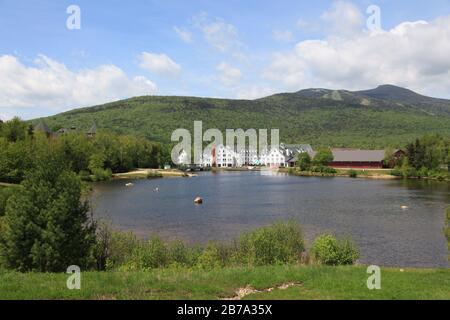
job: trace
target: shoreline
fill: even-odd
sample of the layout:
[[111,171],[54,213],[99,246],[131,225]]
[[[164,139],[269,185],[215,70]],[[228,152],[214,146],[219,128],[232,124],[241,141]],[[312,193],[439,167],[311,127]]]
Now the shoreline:
[[184,177],[186,178],[198,176],[197,175],[188,173],[175,169],[163,170],[165,169],[137,169],[129,172],[113,174],[112,179],[141,179],[164,178],[169,178]]
[[[293,168],[280,168],[279,171],[290,175],[302,177],[342,177],[358,179],[358,178],[378,180],[420,180],[429,181],[446,182],[450,183],[450,179],[440,179],[429,177],[409,177],[395,176],[391,174],[386,174],[391,170],[383,169],[377,169],[371,170],[367,169],[361,173],[361,170],[349,168],[343,169],[336,169],[338,173],[319,173],[308,171],[300,171]],[[347,173],[351,170],[357,171],[357,176],[352,177]],[[381,173],[380,171],[386,171],[386,173]]]
[[18,186],[18,184],[14,184],[2,182],[0,182],[0,187],[9,187]]
[[[360,170],[350,169],[352,168],[346,169],[336,169],[337,173],[325,173],[306,171],[300,171],[293,168],[284,168],[279,171],[295,176],[306,177],[344,177],[348,178],[350,177],[348,173],[349,170],[354,170],[357,172],[357,176],[352,178],[358,179],[357,178],[373,179],[380,180],[400,180],[404,178],[396,176],[391,175],[386,172],[382,173],[380,171],[382,170],[369,170],[362,172]],[[388,171],[387,169],[383,171]]]

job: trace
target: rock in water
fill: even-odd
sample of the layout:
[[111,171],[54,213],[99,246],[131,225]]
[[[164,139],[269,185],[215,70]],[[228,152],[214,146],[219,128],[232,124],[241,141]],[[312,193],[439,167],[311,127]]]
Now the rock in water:
[[197,204],[202,204],[203,203],[203,199],[201,197],[197,197],[194,199],[194,203]]

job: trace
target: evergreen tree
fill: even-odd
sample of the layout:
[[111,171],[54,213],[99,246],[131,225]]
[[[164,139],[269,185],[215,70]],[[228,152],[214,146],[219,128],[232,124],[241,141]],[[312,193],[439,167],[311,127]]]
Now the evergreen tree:
[[65,271],[68,266],[75,265],[85,268],[92,262],[93,252],[95,244],[95,224],[89,215],[89,205],[81,200],[81,182],[75,173],[68,171],[63,162],[52,154],[43,156],[34,172],[30,172],[19,188],[17,188],[7,202],[5,217],[0,240],[5,263],[7,267],[23,272],[31,271],[48,272],[54,272]]
[[24,140],[27,136],[28,134],[28,125],[17,117],[16,117],[9,121],[8,121],[2,125],[1,130],[1,136],[5,137],[9,142],[15,142],[20,140]]
[[302,171],[306,171],[310,169],[311,167],[311,163],[312,161],[310,155],[307,153],[300,153],[298,157],[298,165],[300,170]]
[[325,149],[319,149],[317,153],[314,158],[314,164],[316,165],[323,166],[327,166],[335,159],[331,150],[327,148],[323,148]]

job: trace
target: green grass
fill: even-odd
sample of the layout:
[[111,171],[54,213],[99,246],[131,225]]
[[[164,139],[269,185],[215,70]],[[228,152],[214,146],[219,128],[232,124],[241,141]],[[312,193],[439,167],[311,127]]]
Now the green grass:
[[216,299],[234,296],[237,289],[249,285],[253,288],[261,290],[292,282],[297,284],[285,290],[277,289],[270,292],[255,293],[244,298],[247,299],[417,299],[450,299],[450,270],[414,269],[405,269],[403,273],[398,269],[383,268],[381,278],[382,290],[368,290],[366,286],[368,275],[364,266],[335,267],[315,266],[270,266],[253,268],[227,268],[210,271],[186,269],[164,269],[145,272],[87,272],[82,274],[81,290],[70,291],[66,287],[67,274],[48,274],[34,273],[24,274],[0,271],[0,299],[172,299]]

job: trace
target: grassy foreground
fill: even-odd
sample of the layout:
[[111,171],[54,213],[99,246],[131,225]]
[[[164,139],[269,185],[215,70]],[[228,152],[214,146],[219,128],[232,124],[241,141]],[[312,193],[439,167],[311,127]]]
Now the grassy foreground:
[[[368,290],[366,284],[369,275],[364,266],[331,267],[321,266],[274,266],[250,268],[227,268],[210,271],[186,269],[163,269],[146,272],[90,272],[82,273],[81,282],[81,290],[68,290],[66,286],[67,274],[23,273],[0,271],[0,299],[157,299],[217,299],[234,297],[238,289],[248,287],[262,291],[246,295],[243,299],[407,299],[450,299],[450,270],[416,269],[401,269],[382,268],[381,277],[381,290]],[[291,282],[291,287],[284,289],[277,287]],[[263,289],[276,288],[270,291]]]

